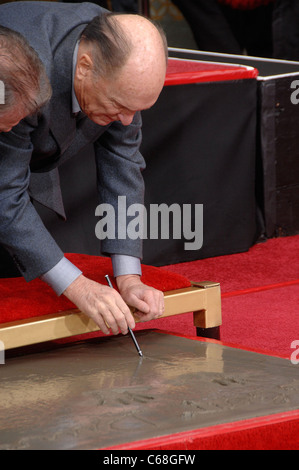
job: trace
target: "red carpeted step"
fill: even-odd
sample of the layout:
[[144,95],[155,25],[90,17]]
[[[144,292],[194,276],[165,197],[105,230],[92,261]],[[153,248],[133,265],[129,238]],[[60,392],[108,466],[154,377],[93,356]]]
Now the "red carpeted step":
[[[291,343],[299,339],[299,236],[272,239],[254,246],[247,252],[201,260],[190,263],[183,263],[166,267],[166,269],[182,274],[195,281],[201,281],[205,279],[212,279],[220,283],[222,295],[222,316],[221,337],[222,341],[239,345],[245,348],[251,348],[288,357],[292,354]],[[165,330],[190,335],[194,334],[190,317],[187,313],[162,326]]]
[[[38,279],[28,283],[22,278],[14,278],[12,279],[0,279],[0,322],[2,323],[49,314],[74,308],[73,304],[63,296],[59,297],[44,283]],[[80,269],[86,277],[104,284],[106,284],[105,275],[108,274],[113,282],[113,276],[111,260],[108,258],[77,254],[69,254],[65,256]],[[165,292],[171,290],[175,290],[179,288],[189,287],[191,284],[187,278],[181,275],[150,266],[143,266],[143,272],[142,281]]]
[[289,358],[293,352],[291,346],[294,341],[299,341],[299,285],[295,285],[286,287],[234,297],[226,298],[222,299],[222,306],[223,324],[221,330],[221,340],[240,345],[247,347],[261,350]]
[[200,260],[190,263],[183,263],[175,265],[166,266],[166,269],[183,275],[194,281],[201,281],[209,279],[220,283],[222,293],[234,293],[240,291],[270,286],[278,284],[283,285],[290,282],[296,283],[299,279],[299,236],[288,237],[268,240],[267,242],[254,245],[248,252]]

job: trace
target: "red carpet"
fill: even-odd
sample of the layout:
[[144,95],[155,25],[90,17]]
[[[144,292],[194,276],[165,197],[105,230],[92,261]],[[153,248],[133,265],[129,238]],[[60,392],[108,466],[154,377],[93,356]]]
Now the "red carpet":
[[[289,237],[269,240],[264,243],[255,245],[248,252],[185,263],[165,267],[167,270],[181,274],[195,281],[210,280],[220,282],[222,294],[222,304],[223,324],[221,328],[221,341],[237,344],[245,348],[252,348],[289,358],[293,351],[290,346],[292,342],[299,339],[299,236]],[[161,327],[170,331],[194,335],[191,316],[187,315],[161,320]]]

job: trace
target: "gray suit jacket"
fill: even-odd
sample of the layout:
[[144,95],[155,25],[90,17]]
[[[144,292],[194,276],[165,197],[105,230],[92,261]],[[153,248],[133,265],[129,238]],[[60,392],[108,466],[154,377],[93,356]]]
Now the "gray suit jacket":
[[[64,212],[60,189],[58,166],[75,155],[88,144],[93,143],[96,157],[99,203],[103,202],[114,205],[117,214],[117,199],[119,195],[126,196],[128,206],[134,203],[143,203],[144,187],[141,172],[145,165],[139,150],[141,139],[141,113],[137,113],[132,124],[126,128],[117,121],[105,127],[97,125],[85,117],[78,122],[72,111],[72,76],[73,54],[76,43],[86,25],[93,17],[101,14],[104,10],[97,5],[88,3],[76,4],[68,4],[52,2],[17,2],[0,5],[0,23],[23,34],[39,55],[45,66],[53,88],[53,95],[51,101],[38,115],[26,118],[10,132],[0,134],[0,242],[13,257],[25,279],[29,281],[49,271],[64,255],[44,226],[31,202],[34,199],[51,208],[64,217]],[[121,240],[103,240],[102,251],[111,254],[116,253],[142,257],[141,241]]]

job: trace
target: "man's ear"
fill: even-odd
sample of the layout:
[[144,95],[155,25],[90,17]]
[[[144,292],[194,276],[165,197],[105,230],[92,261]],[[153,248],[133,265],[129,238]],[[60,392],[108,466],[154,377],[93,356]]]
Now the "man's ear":
[[84,79],[85,77],[91,73],[93,66],[93,61],[91,55],[87,52],[85,52],[80,55],[78,54],[76,70],[76,77],[80,80]]

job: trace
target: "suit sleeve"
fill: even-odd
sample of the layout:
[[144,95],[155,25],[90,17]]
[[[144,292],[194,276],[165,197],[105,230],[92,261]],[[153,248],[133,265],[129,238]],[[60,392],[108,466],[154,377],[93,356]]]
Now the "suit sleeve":
[[28,192],[30,177],[30,162],[32,154],[32,146],[30,138],[31,125],[23,121],[10,132],[0,134],[0,243],[11,255],[25,279],[29,281],[47,272],[63,258],[63,253],[45,227],[31,202]]
[[[144,205],[144,183],[142,172],[145,167],[145,162],[139,150],[142,136],[141,129],[141,117],[140,113],[136,113],[132,124],[128,126],[124,126],[119,122],[114,122],[95,144],[95,150],[97,170],[97,179],[99,200],[100,204],[109,204],[115,209],[115,238],[111,237],[107,237],[101,241],[102,252],[108,254],[119,254],[133,256],[142,259],[142,241],[141,237],[134,240],[127,233],[126,227],[123,227],[122,220],[128,224],[132,218],[126,217],[124,212],[119,213],[118,209],[124,207],[124,201],[127,208],[134,204]],[[119,204],[119,197],[122,197],[122,205]],[[122,225],[121,234],[118,229],[120,225]]]

